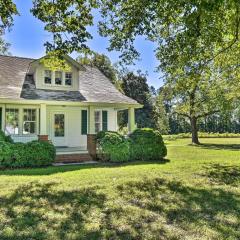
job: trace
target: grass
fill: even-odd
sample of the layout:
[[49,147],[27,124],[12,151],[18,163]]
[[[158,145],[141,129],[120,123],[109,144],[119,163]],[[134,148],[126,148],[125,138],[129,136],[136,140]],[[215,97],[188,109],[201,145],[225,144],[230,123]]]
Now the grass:
[[54,167],[24,170],[9,170],[0,172],[0,239],[15,239],[19,240],[38,239],[72,239],[166,239],[170,240],[181,239],[206,239],[227,240],[240,239],[240,146],[240,139],[219,139],[201,139],[202,146],[189,146],[189,139],[180,139],[167,142],[168,150],[167,162],[143,162],[120,165],[93,165]]

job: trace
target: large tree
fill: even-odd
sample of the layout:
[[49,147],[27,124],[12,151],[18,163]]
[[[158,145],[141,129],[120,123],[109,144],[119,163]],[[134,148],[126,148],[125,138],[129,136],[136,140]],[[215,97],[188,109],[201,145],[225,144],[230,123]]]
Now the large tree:
[[[137,109],[135,113],[136,117],[136,123],[138,127],[154,127],[153,110],[153,105],[151,99],[151,94],[150,89],[147,83],[147,76],[140,71],[136,71],[138,72],[136,73],[130,71],[127,71],[121,75],[121,87],[125,95],[134,99],[144,106],[143,107],[142,109]],[[126,112],[123,116],[123,117],[125,124],[127,121],[127,117]]]
[[[221,78],[222,72],[221,60],[223,56],[226,61],[224,63],[226,69],[234,66],[237,73],[239,66],[239,51],[234,51],[239,44],[240,28],[240,4],[239,0],[214,0],[210,1],[206,0],[189,0],[179,1],[171,0],[167,1],[163,0],[154,1],[132,0],[123,0],[109,1],[105,0],[102,12],[104,19],[100,26],[101,34],[110,38],[110,50],[115,50],[122,51],[122,57],[129,62],[140,55],[134,47],[134,41],[139,35],[143,35],[148,39],[157,43],[156,55],[160,62],[159,68],[165,75],[166,85],[172,88],[172,95],[176,112],[190,119],[192,128],[192,142],[197,144],[199,143],[197,131],[197,120],[202,117],[219,111],[221,107],[219,103],[224,103],[223,98],[226,97],[227,83],[226,78]],[[232,74],[232,78],[238,81],[237,74]],[[228,88],[233,91],[236,89]]]
[[110,60],[106,55],[97,53],[96,52],[92,52],[92,53],[85,54],[78,57],[77,60],[79,62],[82,64],[96,67],[107,77],[111,80],[112,83],[117,85],[118,75],[117,69],[114,67]]

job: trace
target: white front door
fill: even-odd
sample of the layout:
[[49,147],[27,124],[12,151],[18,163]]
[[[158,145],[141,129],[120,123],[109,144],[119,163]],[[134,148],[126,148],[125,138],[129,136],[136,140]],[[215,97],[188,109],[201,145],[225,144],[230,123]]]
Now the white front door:
[[59,147],[62,146],[62,147],[67,146],[67,140],[66,125],[67,127],[66,120],[66,114],[63,112],[54,112],[52,115],[52,140],[54,145]]

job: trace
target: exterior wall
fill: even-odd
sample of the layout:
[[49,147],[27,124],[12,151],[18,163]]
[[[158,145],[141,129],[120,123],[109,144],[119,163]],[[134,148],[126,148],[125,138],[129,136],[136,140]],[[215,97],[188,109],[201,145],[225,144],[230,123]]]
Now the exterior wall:
[[[39,128],[39,106],[37,105],[29,105],[11,104],[0,104],[0,106],[2,109],[2,130],[5,131],[5,110],[8,108],[18,109],[19,111],[19,134],[17,134],[11,135],[11,136],[15,143],[16,142],[22,142],[24,143],[39,139],[38,138]],[[36,109],[37,113],[36,126],[36,134],[22,134],[23,128],[23,109]],[[6,134],[8,134],[7,132]]]
[[[27,142],[39,139],[38,138],[38,135],[42,133],[40,127],[41,125],[46,126],[46,133],[43,135],[48,135],[49,139],[54,142],[54,125],[53,113],[61,113],[65,114],[65,142],[64,146],[71,147],[78,147],[84,150],[88,149],[87,148],[87,135],[81,135],[81,110],[88,110],[88,133],[95,134],[95,131],[90,133],[89,128],[90,123],[89,114],[89,107],[79,106],[68,106],[50,105],[46,105],[46,115],[41,117],[41,108],[43,104],[35,104],[30,105],[22,104],[7,104],[1,103],[0,106],[2,109],[2,130],[5,130],[5,108],[14,108],[19,109],[19,130],[20,134],[12,135],[13,140],[16,142]],[[21,134],[23,126],[23,109],[27,108],[36,109],[37,111],[36,134],[29,135],[25,135]],[[108,111],[108,130],[113,131],[117,131],[117,111],[112,107],[96,107],[91,106],[92,110]],[[94,130],[94,113],[91,120]],[[40,118],[42,120],[40,125]]]
[[81,110],[86,109],[88,108],[74,107],[52,106],[47,106],[47,132],[49,136],[49,138],[53,143],[55,142],[54,137],[54,126],[53,128],[54,120],[54,113],[61,113],[65,114],[65,142],[62,146],[73,147],[80,147],[84,149],[88,148],[87,147],[87,136],[85,135],[81,135]]
[[[88,108],[80,107],[75,107],[65,106],[67,107],[59,106],[47,106],[47,132],[49,136],[49,138],[54,144],[53,120],[54,122],[53,115],[55,113],[64,113],[65,115],[65,140],[66,140],[63,146],[72,147],[79,147],[82,149],[87,149],[87,135],[82,135],[81,132],[81,110],[88,110]],[[108,130],[112,131],[116,131],[117,129],[117,112],[112,108],[94,108],[97,110],[107,110],[108,112]],[[90,118],[88,119],[88,125],[89,123]],[[88,118],[89,118],[89,114],[88,113]]]
[[[34,79],[36,84],[36,88],[41,89],[61,90],[70,91],[75,91],[79,90],[79,72],[76,67],[72,66],[70,72],[72,72],[72,86],[68,86],[62,85],[63,86],[55,85],[55,75],[52,71],[52,84],[45,84],[44,81],[44,71],[48,69],[41,64],[38,64],[36,67],[34,74]],[[65,82],[65,75],[63,70],[63,82]]]

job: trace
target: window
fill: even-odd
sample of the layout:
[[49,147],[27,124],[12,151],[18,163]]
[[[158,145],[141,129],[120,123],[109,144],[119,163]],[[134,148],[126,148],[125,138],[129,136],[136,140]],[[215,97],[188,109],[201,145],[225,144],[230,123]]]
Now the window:
[[97,132],[101,131],[101,111],[96,111],[94,112],[95,120],[95,133],[99,133]]
[[66,72],[65,75],[65,85],[70,86],[72,85],[72,73],[70,72]]
[[55,114],[54,117],[54,133],[55,137],[64,137],[65,135],[65,129],[64,124],[65,126],[64,114]]
[[19,132],[19,110],[17,109],[6,109],[6,129],[5,129],[7,134],[18,134]]
[[62,72],[60,71],[56,71],[55,74],[55,84],[58,85],[62,85]]
[[51,84],[52,82],[52,74],[51,70],[45,70],[45,76],[44,80],[45,84]]
[[24,109],[23,112],[23,134],[36,134],[36,109]]

